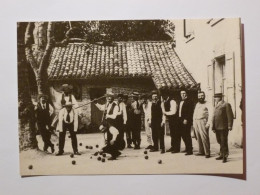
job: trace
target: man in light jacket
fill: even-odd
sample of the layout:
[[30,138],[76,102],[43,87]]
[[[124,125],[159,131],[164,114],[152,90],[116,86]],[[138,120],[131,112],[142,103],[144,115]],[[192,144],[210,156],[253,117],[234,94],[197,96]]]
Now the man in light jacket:
[[210,146],[209,133],[209,129],[211,121],[210,110],[211,110],[210,107],[205,100],[205,93],[202,91],[198,93],[198,102],[195,107],[195,109],[193,115],[193,127],[194,127],[197,138],[199,149],[199,153],[195,155],[200,156],[204,156],[204,154],[206,158],[210,158]]
[[71,136],[72,145],[73,151],[75,155],[81,155],[78,151],[77,140],[76,133],[78,129],[78,116],[77,112],[73,109],[73,105],[71,102],[67,102],[64,106],[64,108],[59,111],[59,115],[58,116],[59,120],[58,121],[58,125],[57,129],[60,133],[59,134],[59,151],[56,155],[58,156],[63,154],[64,152],[64,147],[65,141],[66,131],[69,131]]

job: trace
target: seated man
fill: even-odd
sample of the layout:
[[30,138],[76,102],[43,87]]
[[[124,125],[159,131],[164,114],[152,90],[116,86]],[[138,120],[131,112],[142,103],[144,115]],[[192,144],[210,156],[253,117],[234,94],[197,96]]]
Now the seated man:
[[59,115],[58,126],[57,130],[60,132],[59,135],[59,151],[56,155],[58,156],[63,154],[64,152],[64,147],[65,141],[66,131],[69,131],[71,136],[72,146],[73,150],[75,155],[82,155],[78,152],[77,143],[77,139],[76,134],[78,127],[78,115],[72,107],[74,105],[70,102],[67,102],[64,106],[64,108],[59,111]]
[[120,154],[121,156],[121,152],[119,151],[122,147],[121,146],[121,142],[119,132],[114,126],[106,127],[102,125],[100,127],[101,132],[105,133],[104,134],[105,140],[105,145],[102,149],[101,152],[111,154],[111,157],[107,159],[110,160],[115,160]]

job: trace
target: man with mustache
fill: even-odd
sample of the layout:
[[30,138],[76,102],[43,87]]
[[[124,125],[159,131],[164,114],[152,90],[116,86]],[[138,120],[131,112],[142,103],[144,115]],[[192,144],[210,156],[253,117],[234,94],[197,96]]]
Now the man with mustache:
[[211,118],[209,110],[209,106],[205,100],[205,93],[202,91],[201,90],[198,94],[198,103],[196,104],[193,116],[193,127],[194,127],[197,138],[199,149],[199,153],[195,155],[200,156],[204,156],[204,154],[206,158],[210,158],[210,145],[209,134],[210,120]]

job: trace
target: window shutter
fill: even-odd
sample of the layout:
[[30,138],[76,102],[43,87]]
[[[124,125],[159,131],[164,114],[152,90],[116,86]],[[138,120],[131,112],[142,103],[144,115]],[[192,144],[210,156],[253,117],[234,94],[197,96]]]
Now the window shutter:
[[225,54],[225,69],[226,85],[226,94],[227,102],[230,103],[233,111],[234,117],[236,117],[236,103],[235,86],[235,61],[234,54],[233,52],[229,52]]
[[212,63],[207,66],[207,78],[208,76],[207,80],[208,94],[209,96],[207,97],[212,97],[211,99],[209,98],[208,101],[211,102],[212,106],[214,106],[214,67],[213,69],[214,64],[214,60],[212,60]]

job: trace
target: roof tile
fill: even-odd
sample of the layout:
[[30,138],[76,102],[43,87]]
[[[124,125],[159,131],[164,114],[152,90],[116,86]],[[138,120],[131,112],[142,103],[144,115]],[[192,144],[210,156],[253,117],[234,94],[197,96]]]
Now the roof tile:
[[83,43],[71,43],[64,47],[55,47],[52,52],[50,59],[50,64],[48,70],[49,80],[66,79],[84,79],[96,77],[111,77],[115,78],[120,77],[152,77],[153,80],[157,88],[189,88],[187,89],[197,88],[197,84],[191,75],[187,70],[172,47],[172,42],[119,42],[112,46],[106,46]]

